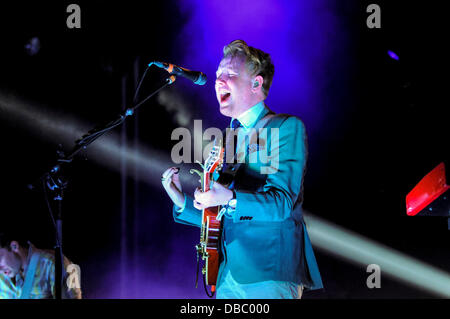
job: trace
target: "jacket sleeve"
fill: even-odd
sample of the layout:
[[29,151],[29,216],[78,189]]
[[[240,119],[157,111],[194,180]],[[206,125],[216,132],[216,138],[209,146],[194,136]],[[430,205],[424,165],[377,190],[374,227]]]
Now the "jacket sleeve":
[[270,168],[266,173],[260,171],[260,174],[267,174],[264,186],[255,192],[251,192],[244,190],[236,189],[236,209],[233,215],[233,220],[236,222],[240,220],[242,216],[253,216],[252,221],[281,221],[289,218],[296,202],[302,191],[302,187],[307,155],[306,132],[303,122],[295,116],[285,117],[279,126],[278,137],[278,143],[275,142],[276,137],[272,134],[267,143],[268,151],[268,163],[264,164]]
[[201,226],[202,211],[197,209],[193,205],[193,198],[185,194],[184,193],[185,199],[184,207],[180,208],[175,205],[173,207],[173,215],[175,222],[192,226],[202,227]]

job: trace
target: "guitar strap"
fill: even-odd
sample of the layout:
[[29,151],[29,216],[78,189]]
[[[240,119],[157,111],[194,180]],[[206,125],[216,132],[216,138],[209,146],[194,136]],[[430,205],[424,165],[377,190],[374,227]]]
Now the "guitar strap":
[[31,258],[30,262],[28,266],[24,284],[23,287],[20,297],[20,299],[29,299],[29,297],[34,279],[37,265],[39,257],[39,254],[35,253],[34,253]]

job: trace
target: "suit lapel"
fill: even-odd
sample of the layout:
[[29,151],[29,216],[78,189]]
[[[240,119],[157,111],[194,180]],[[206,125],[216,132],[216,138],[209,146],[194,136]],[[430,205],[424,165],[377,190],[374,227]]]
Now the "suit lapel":
[[[235,154],[234,159],[234,163],[228,163],[223,167],[225,168],[221,173],[221,180],[222,180],[225,185],[228,185],[234,178],[242,163],[236,163],[237,154]],[[264,119],[264,122],[260,123],[266,115],[274,115],[275,113],[269,109],[265,104],[264,108],[259,115],[252,128],[258,130],[266,125],[268,121]],[[229,142],[226,133],[227,130],[225,128],[225,138],[223,139],[224,145],[228,153],[231,150],[226,147],[230,147],[227,142]],[[246,158],[249,155],[247,149]],[[243,143],[245,143],[245,139],[244,137]],[[222,175],[227,175],[227,177],[223,176]],[[258,139],[256,136],[256,142]],[[252,138],[255,139],[255,137]]]

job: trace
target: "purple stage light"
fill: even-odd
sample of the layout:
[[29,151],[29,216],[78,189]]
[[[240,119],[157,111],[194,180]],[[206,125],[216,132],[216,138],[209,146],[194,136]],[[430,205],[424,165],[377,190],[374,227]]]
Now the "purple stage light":
[[25,48],[26,52],[31,56],[33,56],[37,54],[40,50],[41,46],[41,43],[38,37],[33,37],[26,43]]
[[388,50],[388,55],[393,59],[398,61],[399,59],[399,57],[395,52]]
[[[214,79],[217,66],[221,59],[223,46],[236,39],[244,40],[250,45],[261,49],[271,54],[275,67],[274,79],[266,104],[276,112],[287,113],[299,116],[304,120],[309,129],[320,128],[325,114],[324,107],[330,103],[324,99],[330,99],[329,87],[335,85],[329,83],[337,80],[340,86],[345,86],[347,73],[341,71],[338,67],[353,59],[348,53],[347,44],[348,31],[341,23],[333,1],[328,0],[308,1],[291,0],[282,2],[273,0],[247,1],[230,0],[230,1],[192,0],[179,2],[180,9],[188,19],[176,42],[176,47],[180,48],[178,60],[188,67],[205,72],[210,79]],[[219,112],[214,92],[214,80],[206,84],[201,105],[209,106],[203,110],[206,118],[211,118]],[[335,100],[331,104],[337,104]]]

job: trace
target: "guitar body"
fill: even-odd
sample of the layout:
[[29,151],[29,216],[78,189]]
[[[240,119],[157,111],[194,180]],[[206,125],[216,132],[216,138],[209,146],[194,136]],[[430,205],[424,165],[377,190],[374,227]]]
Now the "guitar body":
[[204,247],[204,251],[202,255],[205,262],[203,270],[204,274],[206,277],[206,285],[216,285],[218,275],[219,265],[220,225],[220,221],[215,219],[220,211],[219,207],[211,207],[203,210],[203,214],[202,223],[202,231],[200,243]]

